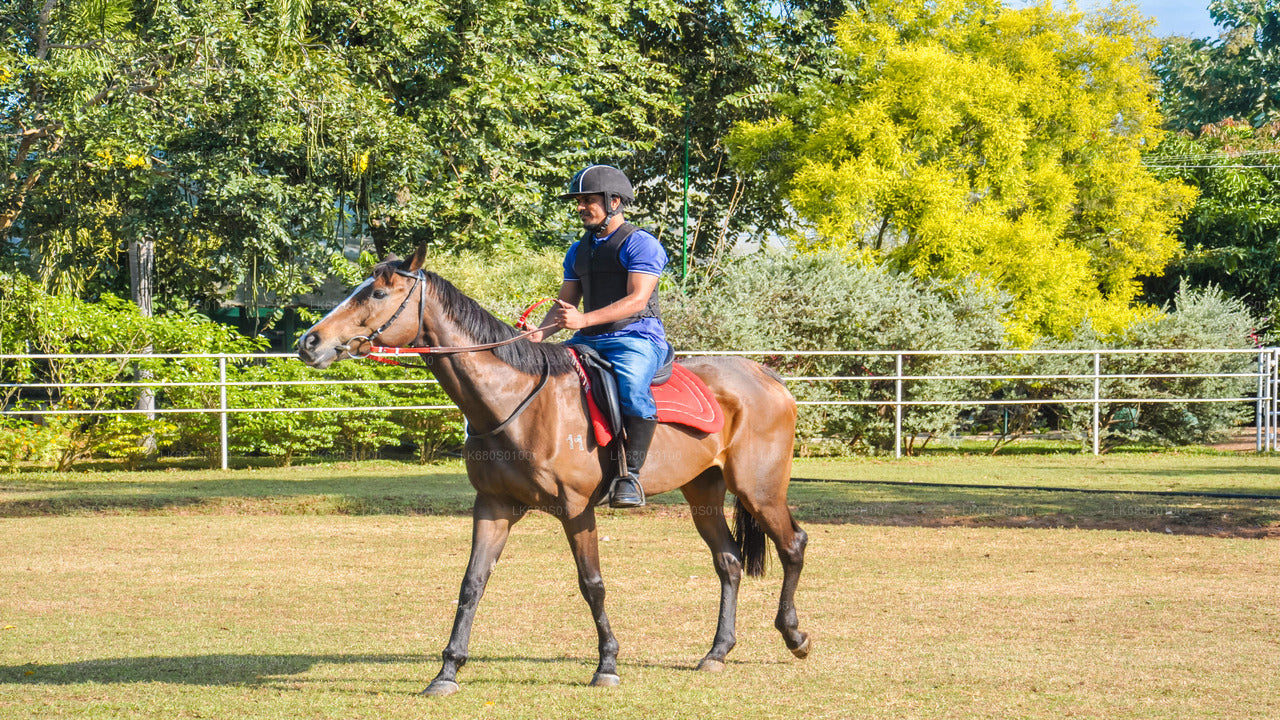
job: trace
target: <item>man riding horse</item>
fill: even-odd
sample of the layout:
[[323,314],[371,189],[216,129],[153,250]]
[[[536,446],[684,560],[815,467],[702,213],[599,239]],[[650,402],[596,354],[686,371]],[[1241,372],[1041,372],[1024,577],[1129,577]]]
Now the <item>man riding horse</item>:
[[[570,343],[590,346],[611,363],[618,382],[625,432],[625,472],[613,481],[609,497],[612,508],[642,507],[646,501],[639,478],[658,420],[650,385],[670,352],[659,312],[657,284],[668,258],[655,236],[624,221],[623,210],[635,200],[631,184],[622,170],[606,165],[593,165],[577,172],[562,199],[574,199],[586,233],[568,249],[564,262],[564,273],[556,304],[539,326],[543,331],[530,337],[537,342],[563,328],[577,330]],[[577,310],[581,300],[584,311]]]

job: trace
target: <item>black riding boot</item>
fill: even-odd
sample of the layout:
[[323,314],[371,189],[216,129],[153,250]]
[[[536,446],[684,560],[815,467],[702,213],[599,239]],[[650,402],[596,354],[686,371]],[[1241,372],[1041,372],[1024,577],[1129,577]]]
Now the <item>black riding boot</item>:
[[625,454],[627,474],[615,480],[610,495],[610,506],[616,508],[630,508],[643,506],[645,502],[645,495],[638,476],[646,458],[657,424],[657,420],[626,416],[624,422],[626,432],[625,443]]

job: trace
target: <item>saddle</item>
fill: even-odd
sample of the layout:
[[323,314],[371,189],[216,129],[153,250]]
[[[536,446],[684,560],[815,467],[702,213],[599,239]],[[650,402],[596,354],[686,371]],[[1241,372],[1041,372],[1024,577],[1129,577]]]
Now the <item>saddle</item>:
[[[674,350],[668,346],[667,357],[657,373],[651,386],[660,423],[680,424],[705,433],[717,432],[723,428],[724,415],[714,395],[701,379],[682,365],[674,362]],[[584,345],[569,344],[586,400],[597,445],[604,447],[621,435],[623,426],[619,389],[610,363],[592,348]]]

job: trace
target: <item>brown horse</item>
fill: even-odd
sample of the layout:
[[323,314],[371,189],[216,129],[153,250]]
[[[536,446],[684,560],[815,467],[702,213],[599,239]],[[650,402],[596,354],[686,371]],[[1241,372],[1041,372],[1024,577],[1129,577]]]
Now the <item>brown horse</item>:
[[[468,475],[477,492],[473,513],[473,541],[449,643],[443,652],[443,667],[423,693],[442,696],[457,691],[456,672],[467,660],[469,638],[477,606],[511,529],[531,508],[546,512],[561,520],[577,565],[580,589],[593,615],[599,638],[599,663],[591,685],[616,685],[618,645],[605,611],[594,510],[617,463],[594,444],[580,386],[568,351],[561,345],[520,340],[489,350],[426,357],[441,386],[464,413],[469,428],[464,450]],[[787,505],[796,412],[795,401],[775,373],[742,358],[696,358],[681,363],[704,380],[717,397],[727,418],[722,431],[710,435],[667,424],[658,429],[642,480],[647,496],[679,488],[688,502],[696,528],[710,549],[721,586],[718,626],[710,650],[697,666],[701,670],[720,670],[734,644],[737,592],[741,573],[763,574],[766,534],[775,544],[785,572],[775,624],[793,655],[804,659],[812,646],[807,634],[800,631],[793,599],[802,568],[807,537],[793,519]],[[297,353],[305,363],[321,369],[364,350],[374,337],[384,346],[469,346],[509,340],[518,334],[444,279],[422,270],[425,252],[422,247],[409,262],[388,258],[342,303],[302,336]],[[735,495],[735,533],[730,532],[723,513],[726,489]]]

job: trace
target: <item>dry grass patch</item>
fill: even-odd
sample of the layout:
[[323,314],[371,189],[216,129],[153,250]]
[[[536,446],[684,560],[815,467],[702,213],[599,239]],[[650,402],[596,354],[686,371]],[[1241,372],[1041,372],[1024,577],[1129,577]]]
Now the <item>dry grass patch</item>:
[[782,717],[1131,718],[1274,717],[1280,714],[1280,621],[1273,598],[1279,547],[1268,541],[1101,531],[902,527],[810,523],[809,559],[797,598],[803,628],[815,634],[817,650],[806,662],[792,659],[772,625],[780,576],[743,582],[738,643],[722,675],[692,672],[714,633],[716,583],[706,551],[684,518],[618,514],[600,520],[610,613],[622,647],[623,687],[608,692],[585,687],[596,662],[594,633],[558,523],[538,514],[518,525],[477,617],[470,664],[460,674],[464,692],[442,701],[415,697],[438,667],[469,545],[469,522],[454,516],[290,517],[262,516],[57,517],[2,520],[9,555],[0,572],[0,718],[52,717],[529,718]]

